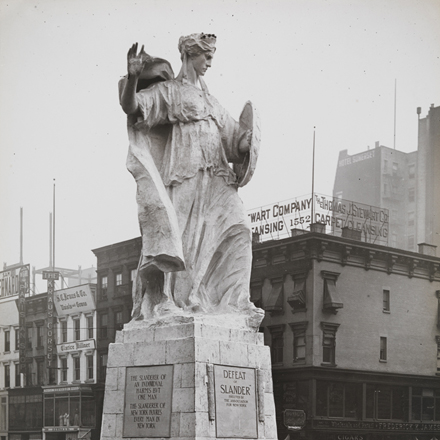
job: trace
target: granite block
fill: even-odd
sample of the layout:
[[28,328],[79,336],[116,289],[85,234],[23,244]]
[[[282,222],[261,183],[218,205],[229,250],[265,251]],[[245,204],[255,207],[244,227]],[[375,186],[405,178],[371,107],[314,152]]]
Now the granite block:
[[219,341],[213,341],[206,339],[196,338],[195,351],[196,349],[196,355],[195,359],[199,362],[203,362],[218,363],[220,362],[220,354]]
[[195,384],[195,364],[193,363],[187,363],[185,364],[181,364],[181,385],[179,385],[183,388],[187,388],[190,387],[194,388]]
[[123,337],[123,343],[148,342],[153,342],[155,335],[155,330],[150,328],[145,328],[139,327],[141,328],[132,328],[122,331]]
[[166,364],[172,364],[187,363],[194,362],[194,355],[195,351],[194,346],[195,343],[194,338],[187,338],[187,339],[164,341],[166,344]]
[[247,345],[233,342],[219,341],[220,353],[220,363],[225,365],[244,366],[248,366],[248,354]]
[[117,390],[118,388],[118,380],[119,368],[117,367],[107,367],[106,372],[106,376],[105,380],[106,384],[106,390],[113,391]]
[[195,392],[194,388],[178,388],[173,390],[172,412],[195,412],[194,401],[194,396]]
[[123,412],[124,404],[124,393],[120,391],[111,391],[106,389],[105,392],[104,403],[105,401],[104,409],[105,414],[114,414]]
[[107,367],[133,366],[132,346],[128,344],[113,343],[109,345],[108,362]]
[[179,438],[180,432],[180,412],[176,412],[171,414],[171,429],[170,433],[171,437],[174,437]]
[[122,438],[123,432],[123,420],[124,418],[123,414],[116,414],[116,430],[115,432],[116,438]]
[[230,339],[230,332],[229,328],[225,328],[221,327],[206,325],[202,325],[201,328],[201,334],[202,338],[210,340],[218,340],[229,341]]
[[157,341],[168,340],[172,340],[183,339],[194,336],[194,324],[188,323],[189,324],[184,324],[160,327],[155,328],[154,340]]
[[180,433],[179,438],[187,437],[194,438],[194,437],[196,433],[196,413],[180,413]]
[[166,363],[166,341],[161,341],[159,342],[139,342],[132,344],[133,348],[133,366],[154,365],[162,365]]
[[103,418],[101,429],[101,433],[102,437],[107,437],[113,439],[115,438],[116,430],[116,414],[110,414],[106,413]]

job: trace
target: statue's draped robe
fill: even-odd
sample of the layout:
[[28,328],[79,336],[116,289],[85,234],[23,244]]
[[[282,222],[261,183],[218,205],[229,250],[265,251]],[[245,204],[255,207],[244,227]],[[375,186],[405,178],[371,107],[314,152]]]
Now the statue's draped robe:
[[164,293],[179,307],[186,308],[197,305],[206,311],[217,313],[249,310],[254,308],[249,299],[249,288],[251,265],[251,229],[242,203],[237,194],[237,179],[228,162],[239,162],[243,160],[238,150],[239,126],[211,94],[192,85],[173,80],[159,83],[138,92],[137,96],[141,117],[129,117],[128,126],[130,143],[127,166],[136,180],[138,209],[143,248],[133,295],[133,317],[139,316],[145,288],[143,284],[148,277],[149,270],[154,267],[165,273]]

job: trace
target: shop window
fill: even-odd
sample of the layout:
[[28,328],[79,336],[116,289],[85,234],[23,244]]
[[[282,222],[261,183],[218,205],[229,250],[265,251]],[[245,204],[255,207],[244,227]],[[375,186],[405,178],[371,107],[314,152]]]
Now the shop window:
[[44,329],[43,325],[37,325],[37,348],[42,348],[44,345]]
[[4,351],[6,352],[10,352],[10,332],[9,330],[5,330],[4,335]]
[[94,377],[94,362],[93,355],[88,355],[87,357],[86,355],[87,363],[87,378],[88,380],[92,380]]
[[104,353],[100,355],[99,370],[99,380],[104,383],[106,376],[107,362],[108,358],[108,354],[106,353]]
[[95,404],[95,399],[91,396],[82,396],[81,401],[81,424],[85,427],[94,428],[96,423]]
[[412,390],[411,415],[411,420],[420,422],[433,422],[431,421],[440,422],[440,389],[422,388],[414,387]]
[[87,316],[87,331],[88,335],[87,335],[89,339],[93,339],[94,336],[93,331],[94,330],[93,325],[93,316]]
[[408,389],[404,387],[391,386],[374,384],[366,384],[366,418],[376,420],[398,420],[403,421],[408,419]]
[[360,419],[362,414],[362,384],[358,383],[349,383],[320,381],[316,381],[316,415],[331,418],[343,418]]
[[60,357],[61,369],[61,381],[63,382],[67,382],[68,367],[67,366],[67,358],[65,357],[61,358]]
[[9,428],[15,430],[22,430],[24,426],[29,430],[34,428],[41,430],[43,423],[43,408],[42,395],[40,394],[35,395],[32,394],[24,396],[9,396]]
[[307,411],[308,407],[309,395],[309,381],[294,381],[292,382],[280,384],[280,389],[276,389],[276,384],[274,384],[274,392],[277,396],[276,401],[281,402],[283,404],[282,408],[287,409],[296,409],[300,410]]
[[74,339],[74,341],[77,341],[81,339],[80,330],[80,321],[79,317],[74,317],[76,318],[73,318]]
[[6,364],[4,366],[4,384],[6,388],[10,387],[10,365]]
[[100,336],[103,340],[104,339],[108,338],[108,314],[106,313],[104,313],[100,315]]
[[73,363],[74,367],[73,374],[74,372],[73,379],[75,381],[80,381],[81,376],[80,374],[81,366],[80,357],[78,356],[74,356],[73,359]]
[[304,363],[306,358],[306,329],[308,324],[307,320],[303,322],[293,323],[289,324],[292,330],[293,334],[293,362],[298,363]]
[[336,366],[336,333],[338,328],[340,324],[321,322],[321,327],[323,332],[322,339],[323,354],[322,357],[322,364],[332,366]]
[[20,369],[20,365],[19,363],[15,363],[15,387],[20,387],[21,385],[21,378]]
[[343,304],[339,296],[336,286],[336,282],[339,276],[339,273],[326,271],[321,271],[321,275],[324,281],[323,302],[323,312],[330,312],[336,314],[339,308],[343,308]]
[[282,325],[272,326],[267,326],[271,333],[271,354],[272,364],[283,364],[284,338],[284,329],[285,325],[283,323]]
[[67,342],[67,322],[66,320],[62,320],[61,322],[60,320],[61,330],[61,342],[63,343]]
[[380,337],[380,361],[387,361],[387,338],[385,337]]
[[118,286],[122,285],[122,274],[123,273],[119,272],[115,274],[115,285]]
[[386,289],[384,289],[383,292],[383,311],[386,312],[390,312],[390,290]]

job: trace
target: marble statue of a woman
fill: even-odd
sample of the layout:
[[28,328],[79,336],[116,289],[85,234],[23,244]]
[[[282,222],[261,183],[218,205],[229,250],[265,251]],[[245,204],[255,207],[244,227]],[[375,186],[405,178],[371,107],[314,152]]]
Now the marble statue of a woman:
[[[263,311],[250,303],[249,290],[252,254],[250,224],[236,189],[250,179],[255,163],[259,140],[259,130],[255,111],[249,102],[237,123],[209,92],[202,77],[211,64],[215,50],[216,36],[202,33],[181,37],[178,45],[182,61],[181,71],[175,79],[168,61],[148,56],[142,47],[138,55],[137,42],[128,52],[128,74],[119,84],[121,107],[128,116],[129,149],[127,166],[137,182],[138,213],[142,239],[142,252],[133,289],[133,320],[147,320],[163,315],[223,314],[238,313],[247,316],[256,328],[263,317]],[[254,117],[254,126],[245,125],[243,113]],[[242,167],[246,168],[247,177],[243,178]],[[146,79],[154,84],[140,85]]]

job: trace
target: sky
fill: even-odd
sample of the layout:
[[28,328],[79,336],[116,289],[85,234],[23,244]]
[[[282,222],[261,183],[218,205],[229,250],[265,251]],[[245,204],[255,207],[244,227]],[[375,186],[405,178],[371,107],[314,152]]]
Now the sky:
[[0,0],[0,264],[14,264],[20,261],[20,208],[23,208],[23,261],[39,269],[49,265],[49,217],[53,209],[53,187],[55,178],[55,266],[72,269],[96,266],[93,249],[139,236],[134,180],[125,167],[128,144],[125,116],[118,103],[117,82],[126,72],[126,52],[135,41],[145,45],[146,53],[169,60],[176,75],[180,71],[179,37],[196,32],[217,34],[217,50],[211,67],[204,78],[211,92],[236,120],[248,99],[259,110],[262,132],[261,147],[256,170],[251,182],[239,191],[246,208],[251,209],[311,193],[313,137],[315,131],[315,191],[332,195],[339,151],[346,149],[350,155],[374,148],[375,142],[407,152],[417,150],[417,107],[422,107],[421,118],[426,116],[431,105],[440,106],[440,0],[206,0],[200,1],[178,0]]

